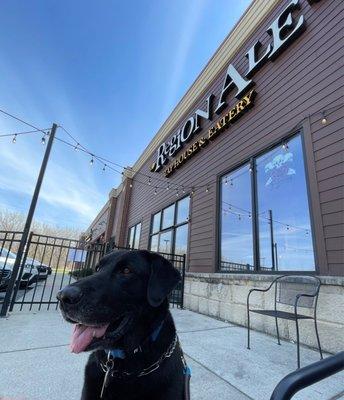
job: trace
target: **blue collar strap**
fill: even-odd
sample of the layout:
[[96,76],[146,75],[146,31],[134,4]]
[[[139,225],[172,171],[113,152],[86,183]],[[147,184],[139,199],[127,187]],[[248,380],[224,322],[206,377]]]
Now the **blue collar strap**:
[[[125,351],[121,349],[115,348],[109,352],[113,359],[119,358],[120,359],[124,359],[125,357]],[[153,332],[150,336],[151,341],[154,342],[156,341],[160,333],[164,323],[164,319]],[[138,348],[134,350],[134,354],[138,352],[142,352],[141,346],[138,347]]]

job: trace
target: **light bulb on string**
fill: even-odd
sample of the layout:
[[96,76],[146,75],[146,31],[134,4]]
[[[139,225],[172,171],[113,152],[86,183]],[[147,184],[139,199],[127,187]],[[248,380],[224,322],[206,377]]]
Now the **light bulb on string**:
[[102,171],[105,171],[106,169],[107,164],[104,164],[103,169],[102,167]]
[[321,121],[322,125],[326,125],[327,123],[327,119],[324,111],[323,114],[322,112],[323,117]]
[[182,188],[182,193],[185,194],[185,189],[183,185]]
[[225,181],[225,185],[228,185],[228,177],[226,175]]
[[151,178],[149,177],[148,181],[148,185],[151,185]]
[[282,144],[282,148],[285,150],[288,150],[289,148],[288,144],[289,143],[285,142]]
[[91,167],[94,163],[94,159],[92,154],[92,157],[89,163],[90,163]]
[[170,184],[168,182],[166,189],[167,190],[171,189],[170,188]]
[[194,188],[192,188],[190,194],[190,198],[194,195],[195,191],[194,193]]
[[230,186],[233,186],[233,179],[231,179],[230,182]]
[[78,142],[74,148],[75,151],[77,151],[79,147],[79,143]]
[[206,193],[210,192],[209,191],[209,187],[207,185],[206,189]]
[[157,187],[155,187],[154,194],[155,195],[157,195]]
[[15,134],[12,140],[12,143],[15,144],[16,142],[17,134]]
[[177,188],[176,191],[176,197],[179,197],[179,192]]
[[130,186],[131,189],[133,186],[132,181],[129,186]]
[[46,143],[45,134],[41,139],[41,142],[44,146]]

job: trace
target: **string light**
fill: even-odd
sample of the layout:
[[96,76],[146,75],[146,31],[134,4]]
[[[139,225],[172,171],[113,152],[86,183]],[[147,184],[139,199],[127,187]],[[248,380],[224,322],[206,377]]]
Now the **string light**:
[[13,142],[15,145],[16,142],[17,134],[15,134],[12,140],[12,144]]
[[171,189],[170,188],[170,184],[168,182],[166,189],[167,190]]
[[186,191],[185,190],[184,186],[182,186],[182,192],[184,195]]
[[210,192],[209,191],[209,187],[207,185],[206,189],[206,193]]
[[106,166],[107,166],[105,163],[102,169],[102,171],[105,171],[106,170]]
[[90,161],[90,162],[91,167],[94,163],[94,159],[92,154],[92,157]]
[[157,187],[155,187],[154,194],[155,195],[157,195]]
[[284,150],[288,150],[289,148],[288,143],[287,142],[283,142],[282,147]]
[[148,182],[149,187],[151,184],[151,177],[149,177]]
[[324,111],[323,114],[322,112],[323,117],[321,121],[322,125],[326,125],[327,123],[327,119]]
[[46,144],[46,140],[44,135],[41,139],[41,142],[44,146]]
[[228,185],[228,176],[226,176],[225,181],[225,185]]
[[179,197],[179,192],[177,187],[176,192],[176,197]]
[[79,144],[78,142],[74,148],[74,149],[76,152],[79,148]]

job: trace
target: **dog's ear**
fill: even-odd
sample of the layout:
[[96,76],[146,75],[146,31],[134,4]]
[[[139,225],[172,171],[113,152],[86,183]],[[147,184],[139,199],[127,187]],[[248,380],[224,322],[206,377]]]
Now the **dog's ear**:
[[170,262],[160,255],[152,253],[150,253],[149,258],[151,262],[151,269],[149,281],[148,283],[147,294],[148,303],[154,307],[158,307],[175,287],[181,279],[181,276],[179,272]]

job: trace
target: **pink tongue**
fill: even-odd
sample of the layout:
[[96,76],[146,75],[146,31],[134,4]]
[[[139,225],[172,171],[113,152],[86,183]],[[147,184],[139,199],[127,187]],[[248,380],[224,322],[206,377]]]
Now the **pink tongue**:
[[87,326],[80,324],[74,325],[70,347],[71,352],[75,353],[79,353],[85,350],[90,343],[92,342],[93,338],[101,338],[105,334],[107,327],[108,329],[109,324],[104,325],[100,327],[93,327]]

